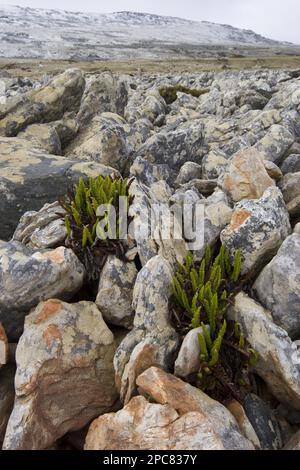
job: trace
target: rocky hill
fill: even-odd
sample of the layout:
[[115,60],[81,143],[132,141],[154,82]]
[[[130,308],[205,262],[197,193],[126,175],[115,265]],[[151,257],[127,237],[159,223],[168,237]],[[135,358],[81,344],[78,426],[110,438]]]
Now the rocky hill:
[[233,48],[274,47],[288,46],[283,43],[266,38],[252,31],[239,29],[228,25],[222,25],[203,21],[199,22],[150,14],[130,12],[122,12],[107,14],[99,14],[37,9],[14,6],[0,6],[0,57],[11,58],[75,59],[97,59],[156,58],[186,56],[199,53],[205,54],[206,48],[219,48],[224,46]]

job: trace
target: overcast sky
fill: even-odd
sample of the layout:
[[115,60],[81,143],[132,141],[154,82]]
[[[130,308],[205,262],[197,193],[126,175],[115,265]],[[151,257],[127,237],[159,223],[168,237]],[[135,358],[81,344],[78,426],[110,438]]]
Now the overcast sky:
[[53,8],[77,11],[86,11],[103,13],[117,11],[127,10],[175,16],[196,20],[206,20],[219,23],[224,23],[243,28],[252,29],[256,32],[275,39],[291,41],[300,44],[300,0],[111,0],[107,2],[94,0],[4,0],[1,4],[25,5],[38,8]]

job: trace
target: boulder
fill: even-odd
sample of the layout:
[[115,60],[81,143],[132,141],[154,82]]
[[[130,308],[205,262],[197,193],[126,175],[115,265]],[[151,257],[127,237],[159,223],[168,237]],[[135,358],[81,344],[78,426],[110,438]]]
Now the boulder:
[[237,202],[243,199],[259,199],[267,188],[275,185],[274,181],[269,176],[266,170],[259,152],[253,148],[246,148],[234,155],[227,168],[223,180],[223,190],[229,194],[233,201]]
[[138,389],[141,394],[162,405],[168,405],[175,409],[180,416],[193,412],[199,413],[209,422],[223,444],[224,449],[246,449],[251,450],[253,447],[249,441],[241,435],[237,422],[231,413],[221,404],[211,398],[199,389],[156,367],[151,367],[138,377],[137,382]]
[[[85,450],[135,450],[158,450],[162,451],[187,450],[225,450],[224,443],[208,419],[198,412],[189,412],[180,416],[175,409],[168,405],[163,405],[150,403],[143,397],[139,396],[133,398],[124,408],[116,413],[112,413],[101,416],[92,423],[86,438]],[[237,448],[242,449],[242,443]],[[250,446],[245,445],[248,450]]]
[[274,256],[284,240],[290,234],[291,230],[288,212],[285,205],[281,191],[275,187],[271,187],[266,190],[261,198],[257,200],[242,200],[236,204],[233,213],[230,224],[221,232],[221,241],[229,248],[232,253],[240,248],[243,259],[242,271],[244,274],[258,271]]
[[210,179],[216,179],[222,174],[223,174],[228,164],[228,158],[226,154],[220,150],[213,150],[203,157],[202,162],[202,174],[203,178]]
[[279,182],[279,186],[281,190],[289,212],[293,216],[300,216],[300,170],[299,172],[291,173],[286,174]]
[[283,243],[275,256],[267,266],[266,265],[256,280],[253,288],[258,298],[262,305],[271,311],[275,323],[285,329],[292,338],[297,338],[300,334],[300,235],[296,233],[292,233]]
[[54,250],[34,251],[15,241],[0,244],[0,319],[6,331],[9,341],[17,340],[22,331],[25,315],[42,300],[56,297],[66,300],[70,299],[82,286],[85,273],[83,266],[72,251],[63,247],[59,247]]
[[170,265],[163,257],[158,255],[151,259],[138,274],[133,293],[133,307],[135,311],[134,326],[133,330],[126,336],[117,349],[114,360],[114,364],[116,376],[116,383],[120,392],[121,399],[125,404],[129,402],[135,390],[135,382],[138,375],[151,366],[156,365],[168,370],[173,367],[175,356],[179,343],[179,337],[169,322],[169,301],[172,291],[172,270]]
[[64,221],[65,211],[56,200],[53,204],[46,204],[38,211],[31,211],[27,212],[22,216],[16,229],[13,235],[12,240],[20,242],[30,248],[36,249],[55,248],[64,244],[67,237],[67,232]]
[[114,384],[113,357],[115,350],[115,341],[113,335],[104,322],[100,312],[94,303],[85,301],[74,304],[68,304],[55,299],[40,303],[26,318],[24,332],[19,342],[16,355],[17,367],[15,380],[16,396],[14,407],[8,423],[3,448],[13,450],[36,450],[48,448],[67,432],[81,429],[92,419],[100,414],[110,410],[117,398],[117,392]]
[[277,164],[281,162],[289,148],[293,144],[295,139],[289,130],[285,127],[276,123],[275,125],[271,126],[266,134],[254,147],[262,154],[262,158],[269,160]]
[[65,150],[65,155],[72,159],[84,161],[92,161],[113,167],[118,170],[123,171],[129,168],[131,151],[127,141],[126,121],[119,115],[111,113],[103,113],[94,117],[88,126],[84,128]]
[[49,154],[58,155],[62,155],[62,151],[60,139],[58,134],[54,126],[49,124],[32,124],[23,131],[18,134],[18,137],[28,141],[32,144],[32,147],[37,148]]
[[[201,327],[199,327],[191,330],[187,333],[183,340],[176,360],[174,366],[174,374],[179,377],[188,379],[190,375],[198,373],[201,365],[200,356],[201,351],[199,342],[198,337],[199,334],[203,335],[203,331]],[[209,327],[207,324],[206,326],[208,329]]]
[[37,211],[46,203],[52,203],[60,197],[65,195],[74,182],[78,182],[79,176],[94,176],[111,174],[118,172],[112,168],[92,162],[79,162],[57,156],[45,154],[41,150],[32,148],[32,143],[20,138],[0,138],[0,218],[2,222],[0,228],[0,239],[9,239],[13,233],[20,218],[26,211]]
[[132,94],[129,98],[124,114],[126,121],[131,124],[140,119],[148,119],[152,124],[156,120],[158,116],[165,115],[166,111],[166,104],[163,98],[159,94],[158,90],[151,90],[141,94],[138,92]]
[[300,409],[300,359],[296,344],[292,342],[285,330],[275,324],[272,319],[271,313],[244,293],[242,292],[236,296],[234,305],[229,309],[228,313],[231,319],[240,323],[243,333],[250,344],[257,352],[259,356],[259,360],[254,369],[257,374],[266,382],[273,395],[281,402],[298,410]]
[[54,77],[46,86],[39,89],[30,90],[16,106],[12,108],[8,108],[10,112],[0,121],[0,135],[5,136],[15,136],[30,124],[51,122],[62,117],[65,112],[78,110],[85,85],[85,81],[81,71],[77,69],[70,69],[65,72]]
[[131,328],[133,324],[134,312],[132,306],[133,289],[138,272],[134,263],[121,260],[115,256],[110,255],[107,260],[101,272],[96,303],[100,310],[106,322],[119,326]]
[[244,408],[237,400],[233,399],[226,406],[228,410],[229,410],[236,420],[238,424],[240,431],[243,435],[245,437],[254,445],[255,449],[261,449],[261,445],[258,437],[251,423],[248,418]]
[[283,174],[300,172],[300,154],[291,154],[285,159],[284,160],[281,166],[281,169]]
[[202,170],[201,166],[196,163],[192,162],[186,162],[180,169],[180,170],[176,179],[175,184],[179,186],[179,185],[187,183],[192,180],[195,179],[201,179],[202,174]]
[[109,112],[118,114],[122,116],[128,99],[128,88],[125,80],[108,72],[103,72],[87,79],[87,85],[81,101],[80,108],[77,117],[81,127],[85,126],[95,116],[105,112]]

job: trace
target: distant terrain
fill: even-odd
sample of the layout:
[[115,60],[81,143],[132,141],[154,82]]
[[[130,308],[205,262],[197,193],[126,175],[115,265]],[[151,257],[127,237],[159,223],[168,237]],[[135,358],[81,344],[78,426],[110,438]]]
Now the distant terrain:
[[63,59],[80,61],[103,60],[151,59],[180,59],[230,56],[229,57],[277,55],[299,55],[300,48],[289,43],[266,38],[252,31],[235,28],[229,25],[223,25],[203,21],[199,22],[176,18],[143,13],[123,12],[104,14],[73,12],[53,10],[35,9],[24,7],[0,5],[0,57],[5,58],[59,60]]

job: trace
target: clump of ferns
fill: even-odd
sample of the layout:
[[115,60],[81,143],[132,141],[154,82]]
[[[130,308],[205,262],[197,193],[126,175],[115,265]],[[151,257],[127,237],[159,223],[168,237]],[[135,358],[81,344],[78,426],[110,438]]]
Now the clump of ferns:
[[[86,268],[87,277],[89,281],[96,280],[106,259],[109,254],[115,254],[120,258],[124,259],[125,253],[124,241],[120,237],[121,228],[123,221],[120,214],[119,199],[121,196],[123,201],[128,226],[131,220],[128,214],[128,209],[134,198],[127,193],[132,180],[107,176],[106,179],[100,175],[85,182],[83,178],[80,178],[78,184],[73,189],[69,191],[66,198],[60,200],[61,206],[66,210],[65,223],[67,234],[66,246],[71,248],[75,252]],[[111,207],[114,207],[116,214],[114,228],[111,227]],[[108,208],[99,216],[98,209],[100,206]]]
[[241,275],[242,260],[240,250],[237,250],[231,264],[229,249],[222,245],[218,254],[214,257],[209,247],[205,249],[205,254],[201,262],[194,262],[192,253],[188,254],[184,263],[178,265],[178,269],[173,280],[173,303],[172,316],[175,328],[183,335],[190,329],[201,327],[202,331],[198,336],[200,351],[200,370],[196,377],[190,379],[200,388],[218,400],[223,401],[233,397],[242,402],[245,395],[250,389],[249,368],[259,360],[256,351],[252,349],[245,339],[241,331],[240,325],[226,318],[226,313],[236,294],[240,291],[245,280]]

